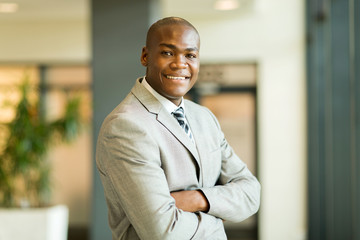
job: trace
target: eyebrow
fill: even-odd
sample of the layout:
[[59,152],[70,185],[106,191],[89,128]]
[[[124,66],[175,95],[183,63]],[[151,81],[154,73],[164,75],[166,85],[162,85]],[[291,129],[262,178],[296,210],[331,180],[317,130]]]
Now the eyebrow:
[[[175,46],[176,45],[164,43],[160,43],[159,46],[164,46],[174,50],[178,48]],[[197,47],[191,47],[189,48],[184,49],[187,51],[199,51]]]

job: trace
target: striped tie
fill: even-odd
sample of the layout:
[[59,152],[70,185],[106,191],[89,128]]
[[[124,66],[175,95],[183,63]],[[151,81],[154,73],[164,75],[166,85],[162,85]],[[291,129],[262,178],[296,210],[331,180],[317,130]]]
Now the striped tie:
[[172,113],[173,115],[177,120],[180,125],[184,130],[185,132],[191,140],[193,142],[194,142],[192,134],[188,124],[187,123],[184,113],[184,109],[181,107],[180,107],[177,109]]

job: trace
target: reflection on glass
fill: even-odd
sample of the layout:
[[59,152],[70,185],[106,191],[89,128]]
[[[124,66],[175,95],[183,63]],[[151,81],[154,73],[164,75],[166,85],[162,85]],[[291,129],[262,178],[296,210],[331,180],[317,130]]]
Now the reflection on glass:
[[218,119],[227,140],[239,157],[245,162],[252,173],[256,174],[255,145],[255,96],[250,93],[221,93],[216,95],[204,96],[200,99],[200,104],[210,109]]

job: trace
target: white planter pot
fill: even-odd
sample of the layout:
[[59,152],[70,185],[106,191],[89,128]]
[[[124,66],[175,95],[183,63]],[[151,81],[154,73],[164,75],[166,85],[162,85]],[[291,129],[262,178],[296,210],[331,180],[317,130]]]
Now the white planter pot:
[[0,208],[0,240],[66,240],[67,238],[69,209],[63,205],[56,205],[56,206],[45,208],[10,209],[4,208]]

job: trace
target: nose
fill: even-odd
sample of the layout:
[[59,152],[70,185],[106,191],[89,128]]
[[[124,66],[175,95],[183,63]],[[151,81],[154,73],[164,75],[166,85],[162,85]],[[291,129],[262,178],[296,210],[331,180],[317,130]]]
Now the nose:
[[176,56],[172,62],[171,61],[170,67],[174,69],[182,69],[187,68],[188,65],[186,61],[186,57],[181,55],[177,55],[179,56]]

